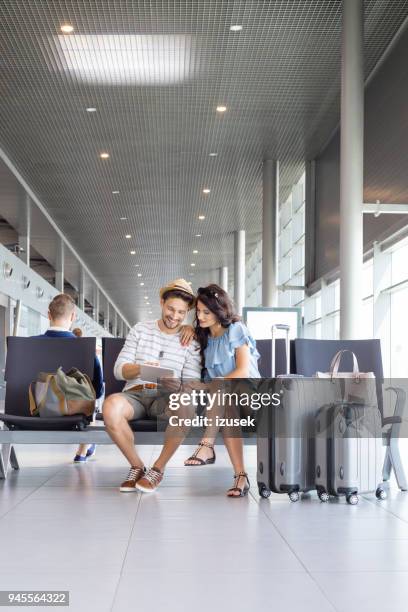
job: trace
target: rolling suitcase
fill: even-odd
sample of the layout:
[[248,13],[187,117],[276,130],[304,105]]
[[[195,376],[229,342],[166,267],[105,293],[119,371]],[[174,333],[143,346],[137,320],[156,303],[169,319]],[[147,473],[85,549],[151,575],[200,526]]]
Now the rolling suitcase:
[[[260,411],[257,428],[257,476],[259,495],[267,499],[272,491],[278,493],[287,493],[291,501],[298,501],[301,492],[306,492],[315,488],[314,477],[314,438],[315,416],[317,409],[333,396],[333,384],[329,381],[316,381],[316,379],[288,375],[265,381],[268,391],[280,395],[280,406],[264,406]],[[275,341],[274,330],[272,327],[272,364],[274,364]],[[289,362],[289,333],[286,337],[287,364]]]
[[348,503],[354,505],[359,501],[358,493],[375,492],[378,499],[385,499],[387,495],[382,479],[382,437],[381,416],[377,406],[371,406],[363,403],[349,402],[335,402],[321,407],[316,416],[316,440],[315,444],[316,460],[315,483],[319,498],[324,502],[328,501],[330,495],[338,496],[345,495]]

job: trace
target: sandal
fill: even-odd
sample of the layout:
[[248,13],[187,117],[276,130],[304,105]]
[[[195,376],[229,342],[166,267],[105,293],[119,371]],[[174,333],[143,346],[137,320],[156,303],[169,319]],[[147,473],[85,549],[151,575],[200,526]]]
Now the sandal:
[[[245,472],[239,472],[238,474],[234,474],[235,483],[235,486],[229,489],[228,489],[227,493],[238,491],[240,493],[237,495],[226,495],[229,497],[234,498],[245,497],[248,493],[250,489],[250,482],[248,478],[248,474]],[[247,485],[243,488],[238,487],[237,485],[240,477],[245,477],[247,482]]]
[[[200,466],[214,464],[216,460],[216,456],[214,448],[214,445],[204,442],[199,442],[198,446],[193,455],[188,458],[183,464],[188,467],[195,466]],[[213,456],[205,460],[204,460],[197,456],[201,449],[201,447],[206,447],[211,449],[213,453]],[[191,460],[198,461],[198,463],[186,463]]]

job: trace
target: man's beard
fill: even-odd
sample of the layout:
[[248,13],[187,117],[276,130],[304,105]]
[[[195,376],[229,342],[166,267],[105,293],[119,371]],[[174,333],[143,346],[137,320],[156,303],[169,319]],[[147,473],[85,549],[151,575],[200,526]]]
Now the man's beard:
[[181,324],[181,322],[177,322],[169,323],[167,321],[169,317],[164,317],[166,318],[162,318],[163,323],[167,329],[174,329],[175,327],[179,327]]

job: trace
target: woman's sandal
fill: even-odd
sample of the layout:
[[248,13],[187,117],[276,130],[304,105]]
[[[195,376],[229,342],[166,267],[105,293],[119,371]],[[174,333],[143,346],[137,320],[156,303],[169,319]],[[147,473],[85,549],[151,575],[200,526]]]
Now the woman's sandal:
[[[239,472],[238,474],[234,474],[235,484],[235,486],[229,489],[228,489],[227,493],[238,491],[240,493],[237,495],[227,495],[228,497],[233,498],[237,498],[244,497],[248,494],[250,487],[250,482],[248,478],[248,474],[245,472]],[[245,477],[247,482],[247,485],[243,488],[238,487],[237,485],[239,481],[240,477]]]
[[[214,448],[214,445],[204,442],[199,442],[198,446],[193,455],[186,459],[184,465],[188,467],[193,466],[193,467],[214,464],[216,460],[216,456]],[[201,449],[201,447],[206,447],[211,449],[213,453],[213,456],[205,460],[204,460],[197,456]],[[199,462],[197,463],[186,463],[191,460]]]

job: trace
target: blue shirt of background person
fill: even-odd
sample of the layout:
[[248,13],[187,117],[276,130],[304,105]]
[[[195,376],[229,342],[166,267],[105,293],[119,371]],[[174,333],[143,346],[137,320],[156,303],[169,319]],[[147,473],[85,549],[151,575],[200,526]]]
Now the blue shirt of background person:
[[226,376],[236,368],[235,349],[244,345],[249,345],[250,357],[248,378],[259,378],[260,376],[257,363],[260,356],[256,348],[256,344],[248,329],[240,320],[231,324],[221,336],[215,337],[209,336],[207,346],[204,351],[205,363],[205,367],[209,378],[222,377]]

